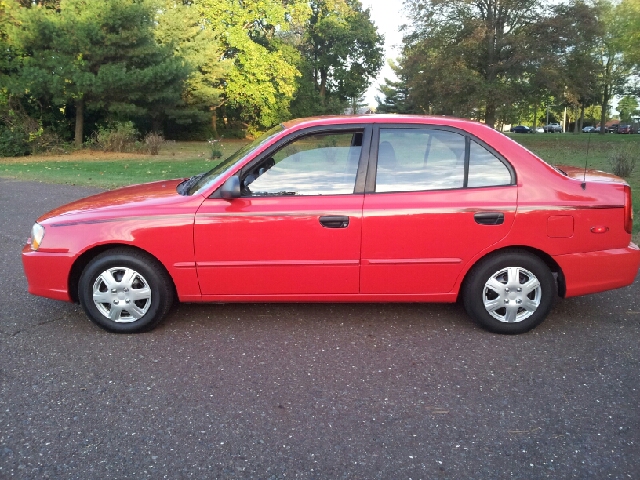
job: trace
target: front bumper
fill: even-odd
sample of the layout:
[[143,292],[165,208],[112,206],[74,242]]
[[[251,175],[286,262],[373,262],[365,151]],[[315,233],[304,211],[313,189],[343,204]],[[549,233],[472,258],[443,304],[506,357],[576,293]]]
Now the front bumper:
[[68,285],[69,275],[76,256],[68,253],[51,253],[31,250],[30,245],[26,245],[22,251],[22,259],[24,271],[28,282],[28,292],[34,295],[40,296],[57,300],[72,301],[68,289]]
[[631,242],[627,248],[615,249],[601,251],[563,255],[553,257],[561,268],[564,275],[566,290],[565,297],[570,297],[601,292],[627,286],[633,283],[640,267],[640,248]]

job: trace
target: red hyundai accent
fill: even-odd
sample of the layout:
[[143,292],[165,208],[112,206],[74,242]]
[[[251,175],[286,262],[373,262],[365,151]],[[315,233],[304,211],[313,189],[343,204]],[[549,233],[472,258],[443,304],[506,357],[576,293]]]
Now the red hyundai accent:
[[38,219],[22,255],[31,294],[80,303],[91,321],[112,332],[136,332],[153,328],[177,299],[183,302],[454,302],[461,299],[469,315],[485,328],[498,333],[522,333],[536,326],[547,316],[557,295],[571,297],[627,286],[635,280],[640,263],[640,250],[631,240],[633,214],[630,187],[620,178],[597,171],[551,167],[520,145],[483,124],[450,118],[411,116],[361,116],[295,120],[276,127],[206,173],[194,177],[127,187],[83,199],[53,210]]

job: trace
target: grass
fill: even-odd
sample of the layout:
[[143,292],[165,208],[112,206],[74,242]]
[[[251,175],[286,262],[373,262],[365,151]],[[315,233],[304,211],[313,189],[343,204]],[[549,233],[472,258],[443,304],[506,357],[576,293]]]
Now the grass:
[[[166,144],[157,156],[132,154],[107,153],[84,150],[69,155],[51,156],[36,156],[16,158],[0,158],[0,176],[15,179],[111,188],[156,180],[186,177],[210,169],[222,159],[210,160],[211,146],[205,142],[180,142]],[[635,148],[640,156],[640,135],[553,134],[507,134],[552,165],[570,165],[593,168],[605,171],[612,171],[607,158],[614,149],[624,146]],[[626,180],[632,186],[636,218],[634,229],[636,242],[640,238],[640,157],[637,167]],[[221,146],[224,159],[245,144],[244,140],[223,140]]]
[[157,180],[186,177],[208,170],[248,142],[241,140],[225,140],[219,144],[223,154],[222,158],[211,160],[211,146],[206,142],[189,142],[169,143],[161,149],[159,155],[116,153],[107,153],[98,151],[84,150],[77,151],[70,155],[42,156],[32,156],[16,158],[0,158],[0,177],[54,183],[111,188]]

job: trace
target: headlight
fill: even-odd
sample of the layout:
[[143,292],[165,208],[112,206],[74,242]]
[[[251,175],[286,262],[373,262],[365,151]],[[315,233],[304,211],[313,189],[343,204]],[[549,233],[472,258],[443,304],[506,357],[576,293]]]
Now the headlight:
[[45,230],[43,226],[37,223],[35,223],[32,228],[31,233],[31,249],[35,251],[39,248],[41,244],[45,234]]

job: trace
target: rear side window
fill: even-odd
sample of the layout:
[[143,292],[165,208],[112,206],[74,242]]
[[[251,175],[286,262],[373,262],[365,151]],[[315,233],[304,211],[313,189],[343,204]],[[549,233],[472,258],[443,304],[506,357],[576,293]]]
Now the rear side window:
[[378,150],[376,185],[376,192],[420,191],[462,188],[464,184],[465,138],[462,134],[447,131],[424,129],[381,129]]
[[472,140],[470,147],[469,170],[467,187],[479,187],[509,185],[512,181],[511,174],[507,166],[503,163],[494,155],[476,142]]

